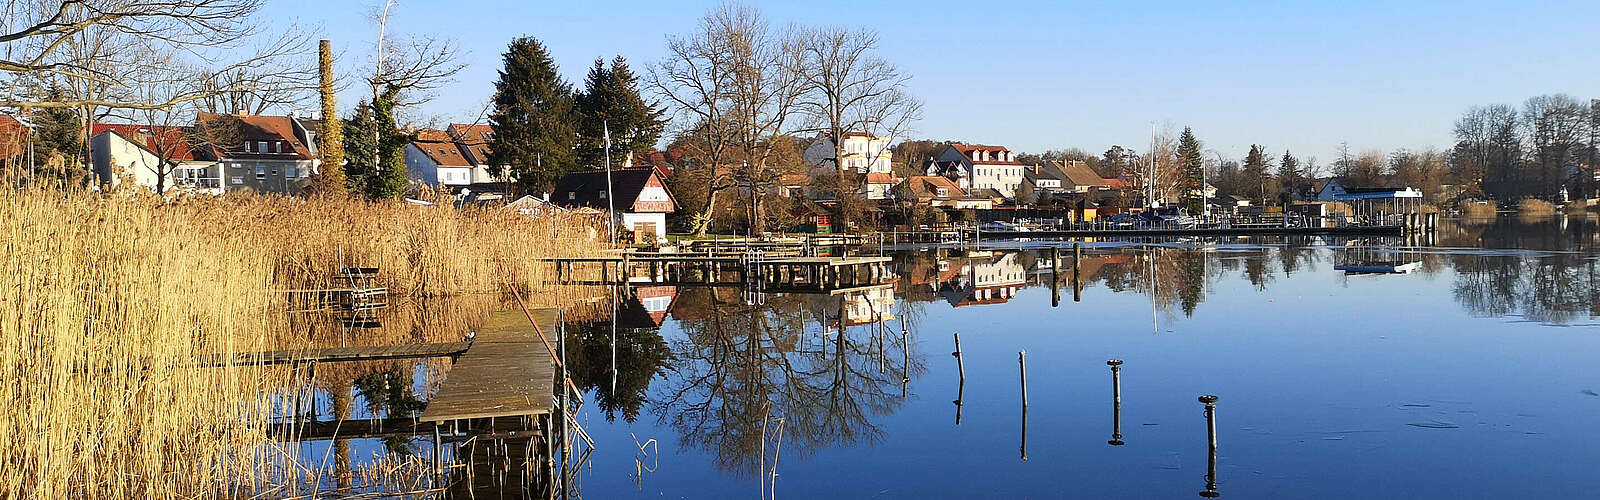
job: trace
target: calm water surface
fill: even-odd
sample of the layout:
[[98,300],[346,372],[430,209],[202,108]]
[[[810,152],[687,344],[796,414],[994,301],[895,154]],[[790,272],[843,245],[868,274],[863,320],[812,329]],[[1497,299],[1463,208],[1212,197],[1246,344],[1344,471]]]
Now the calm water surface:
[[[590,498],[760,498],[762,493],[789,498],[1071,497],[1102,498],[1191,498],[1206,488],[1207,435],[1199,394],[1217,394],[1217,492],[1228,498],[1350,497],[1584,497],[1593,495],[1592,465],[1600,462],[1600,301],[1593,219],[1508,221],[1448,226],[1432,241],[1393,239],[1246,239],[1087,243],[1080,269],[1080,300],[1073,299],[1070,258],[1063,256],[1058,305],[1052,293],[1049,242],[997,242],[982,252],[923,250],[896,254],[901,278],[891,290],[847,295],[750,295],[736,289],[644,288],[619,302],[616,389],[612,388],[610,321],[596,321],[572,331],[579,384],[591,388],[586,427],[599,443],[581,491]],[[1113,446],[1113,394],[1108,359],[1121,359],[1121,446]],[[1029,407],[1024,418],[1017,358],[1026,350]],[[966,382],[960,382],[952,335],[960,332]],[[1342,265],[1368,271],[1398,268],[1398,274],[1351,274]]]
[[[580,481],[586,498],[763,498],[973,498],[1183,498],[1207,490],[1207,429],[1199,394],[1218,395],[1215,492],[1226,498],[1591,498],[1593,466],[1600,458],[1600,280],[1595,219],[1504,219],[1445,225],[1435,238],[1280,238],[1085,242],[1075,293],[1069,242],[993,242],[979,250],[913,249],[895,253],[898,280],[888,288],[844,295],[756,295],[736,288],[647,287],[596,296],[569,313],[568,347],[574,378],[590,402],[578,416],[598,444]],[[416,412],[448,372],[447,362],[365,364],[319,372],[321,413],[358,417]],[[453,340],[486,312],[507,306],[499,299],[475,298],[473,303],[403,304],[386,312],[375,343]],[[373,468],[382,457],[427,456],[432,441],[420,437],[342,440],[333,454]],[[1120,428],[1114,418],[1110,359],[1121,359]],[[1028,407],[1023,412],[1018,352],[1026,350]],[[302,455],[325,461],[330,443],[301,444]],[[1052,275],[1051,247],[1063,247],[1059,276]],[[962,362],[952,356],[955,333],[961,337]]]

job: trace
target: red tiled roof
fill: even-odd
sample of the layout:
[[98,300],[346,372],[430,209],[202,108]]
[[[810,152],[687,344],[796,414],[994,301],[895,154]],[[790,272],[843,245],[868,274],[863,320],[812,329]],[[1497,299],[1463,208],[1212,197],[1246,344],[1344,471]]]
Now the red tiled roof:
[[782,174],[779,179],[780,185],[787,186],[802,186],[810,183],[810,178],[807,174],[801,173],[793,173],[789,174]]
[[866,182],[870,184],[894,184],[898,182],[894,175],[890,173],[866,173]]
[[29,130],[16,118],[7,114],[0,114],[0,161],[20,157],[26,153],[26,145],[28,141]]
[[[197,127],[230,126],[237,125],[237,137],[228,137],[240,141],[239,145],[231,145],[225,148],[212,144],[207,147],[214,158],[278,160],[288,159],[303,160],[312,160],[313,156],[307,145],[303,144],[294,132],[293,119],[286,116],[222,115],[210,113],[198,113],[197,118]],[[251,144],[263,141],[270,142],[281,141],[289,147],[289,151],[278,153],[251,151]],[[229,136],[228,132],[218,131],[219,136]],[[225,116],[237,121],[231,122],[224,120]]]
[[129,124],[96,123],[91,126],[91,136],[97,136],[108,131],[114,131],[125,139],[135,142],[153,152],[160,152],[166,154],[170,160],[194,160],[194,155],[189,146],[188,130],[184,127],[152,126]]
[[489,146],[492,142],[492,127],[488,125],[458,124],[451,124],[447,130],[459,143],[460,147],[468,154],[468,159],[474,165],[488,165],[488,160],[491,150]]
[[994,165],[1024,165],[1020,162],[1016,161],[997,161],[991,160],[979,161],[974,158],[973,151],[984,151],[994,153],[1008,152],[1008,149],[1003,146],[980,145],[955,143],[950,145],[969,159],[975,164]]
[[945,177],[939,176],[915,176],[906,178],[902,185],[914,196],[918,198],[937,198],[938,188],[943,188],[947,191],[945,197],[957,197],[964,196],[965,192],[953,181]]
[[446,131],[425,129],[417,131],[413,144],[427,156],[437,165],[449,167],[471,167],[473,164]]

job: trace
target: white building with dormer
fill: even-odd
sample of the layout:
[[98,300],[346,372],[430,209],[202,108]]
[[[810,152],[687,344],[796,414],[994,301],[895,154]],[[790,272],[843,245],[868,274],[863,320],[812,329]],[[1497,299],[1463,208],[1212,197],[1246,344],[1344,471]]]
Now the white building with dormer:
[[926,169],[926,174],[932,176],[943,176],[957,182],[960,187],[970,193],[977,194],[992,192],[1010,200],[1023,182],[1027,166],[1016,160],[1014,153],[1002,146],[950,144],[932,159]]

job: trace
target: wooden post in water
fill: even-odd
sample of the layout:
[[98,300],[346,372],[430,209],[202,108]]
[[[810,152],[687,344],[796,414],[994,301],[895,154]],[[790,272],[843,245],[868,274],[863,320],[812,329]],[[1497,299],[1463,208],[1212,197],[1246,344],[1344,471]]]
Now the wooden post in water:
[[1022,461],[1027,461],[1027,421],[1028,405],[1025,356],[1027,351],[1023,350],[1019,352],[1019,366],[1021,386],[1021,432],[1020,455]]
[[1215,417],[1215,404],[1219,398],[1214,395],[1201,395],[1198,400],[1205,405],[1204,412],[1207,421],[1208,437],[1208,464],[1205,490],[1199,493],[1201,497],[1214,498],[1219,496],[1216,487],[1216,471],[1217,443]]
[[1060,267],[1059,263],[1060,257],[1060,252],[1058,247],[1052,246],[1050,255],[1052,264],[1051,284],[1052,298],[1052,307],[1058,307],[1060,302],[1059,281]]
[[1113,431],[1112,438],[1107,444],[1118,447],[1126,443],[1122,440],[1123,435],[1120,431],[1120,416],[1121,404],[1120,379],[1120,366],[1124,361],[1117,359],[1113,359],[1106,362],[1111,368],[1113,387]]

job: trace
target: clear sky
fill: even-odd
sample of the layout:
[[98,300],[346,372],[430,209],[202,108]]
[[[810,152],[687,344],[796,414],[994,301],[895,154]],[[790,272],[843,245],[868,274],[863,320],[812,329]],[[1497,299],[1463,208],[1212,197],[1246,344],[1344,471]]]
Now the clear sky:
[[[913,136],[996,144],[1027,153],[1074,146],[1097,153],[1116,143],[1144,150],[1152,122],[1192,127],[1205,145],[1237,159],[1255,142],[1279,154],[1286,148],[1328,162],[1339,142],[1347,140],[1353,150],[1449,147],[1451,122],[1467,107],[1479,104],[1512,103],[1543,93],[1568,93],[1581,98],[1600,97],[1600,2],[1304,2],[1078,2],[938,1],[892,2],[809,0],[801,2],[750,2],[774,22],[869,27],[881,33],[881,54],[911,75],[910,90],[925,102],[925,113]],[[419,114],[454,121],[475,121],[490,94],[504,47],[513,37],[534,36],[548,45],[566,78],[577,86],[594,58],[624,55],[638,71],[661,56],[665,35],[689,32],[714,1],[517,2],[402,0],[390,18],[392,31],[455,38],[466,51],[467,70]],[[376,28],[369,16],[380,0],[270,0],[269,8],[301,23],[320,25],[349,66],[368,63]],[[345,96],[344,107],[360,96]]]

